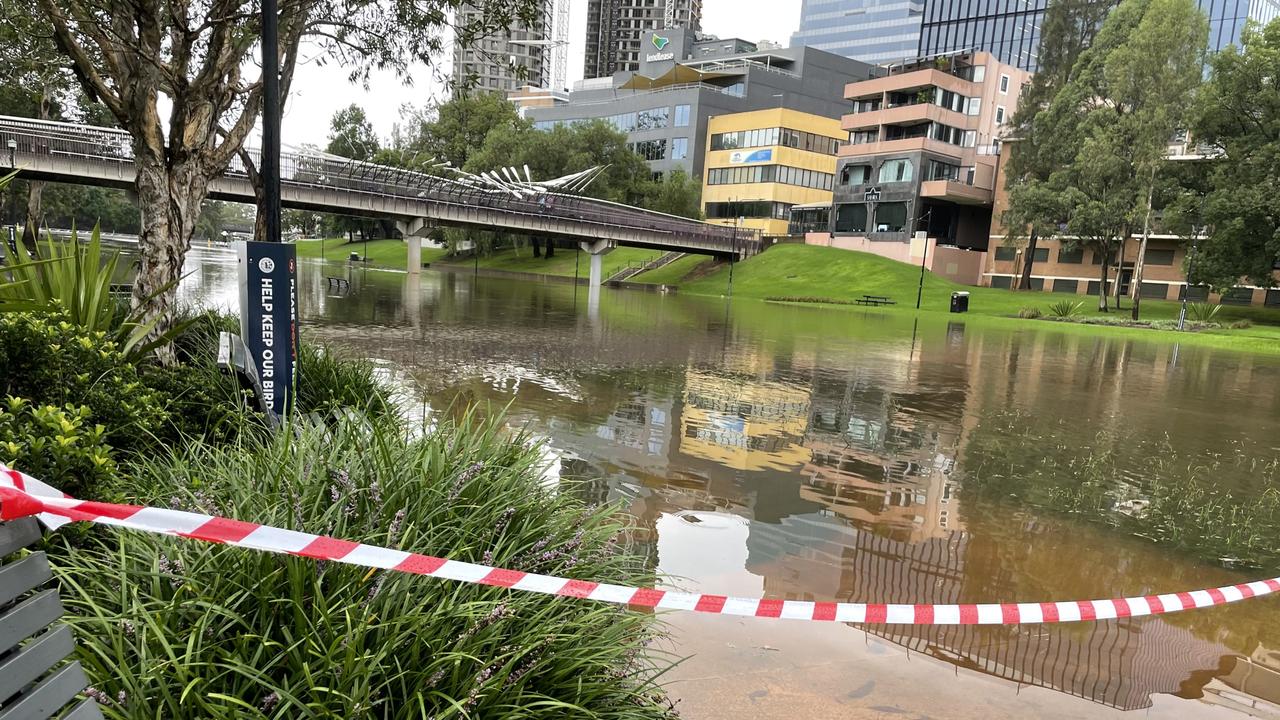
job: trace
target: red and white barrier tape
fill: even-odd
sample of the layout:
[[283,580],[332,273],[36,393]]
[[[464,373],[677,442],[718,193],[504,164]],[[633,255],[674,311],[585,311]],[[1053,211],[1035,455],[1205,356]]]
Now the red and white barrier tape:
[[0,521],[35,515],[53,530],[70,521],[83,521],[303,557],[546,594],[666,610],[687,610],[717,614],[837,622],[918,625],[997,624],[1028,624],[1085,621],[1162,614],[1231,603],[1280,591],[1280,578],[1187,592],[1101,600],[1030,603],[940,604],[835,603],[735,597],[622,586],[548,576],[451,560],[202,514],[158,508],[84,501],[72,498],[35,479],[0,465]]

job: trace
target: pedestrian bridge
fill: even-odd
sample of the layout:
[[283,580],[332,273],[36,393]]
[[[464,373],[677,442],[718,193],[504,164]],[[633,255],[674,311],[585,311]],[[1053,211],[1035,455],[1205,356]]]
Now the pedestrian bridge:
[[[471,181],[446,169],[437,175],[343,158],[315,151],[291,150],[281,153],[281,194],[283,207],[319,212],[393,218],[406,236],[418,235],[438,225],[465,227],[575,240],[597,249],[626,246],[704,254],[740,260],[762,250],[760,235],[754,230],[726,227],[569,193],[555,192],[523,193]],[[130,134],[116,129],[0,116],[0,152],[7,151],[21,177],[56,182],[132,189],[135,175]],[[239,157],[210,186],[210,198],[252,204],[256,197]],[[258,150],[249,150],[256,162]]]

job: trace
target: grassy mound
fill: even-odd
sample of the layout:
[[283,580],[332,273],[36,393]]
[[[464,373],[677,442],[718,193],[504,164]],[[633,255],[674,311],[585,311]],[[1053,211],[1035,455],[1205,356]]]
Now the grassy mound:
[[693,273],[705,265],[709,265],[715,262],[713,258],[704,255],[686,254],[686,255],[662,267],[641,273],[630,279],[634,282],[651,284],[678,285],[685,281]]
[[[407,261],[407,246],[404,241],[396,239],[384,239],[350,243],[339,237],[321,240],[300,240],[295,243],[298,258],[311,258],[345,262],[353,251],[367,259],[371,265],[402,270],[406,269]],[[447,255],[447,251],[443,249],[422,248],[422,262],[426,263],[439,261]]]

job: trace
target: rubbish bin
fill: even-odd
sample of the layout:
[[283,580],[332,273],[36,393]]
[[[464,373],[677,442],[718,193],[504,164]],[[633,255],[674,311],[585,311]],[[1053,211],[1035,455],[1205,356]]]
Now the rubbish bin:
[[963,313],[967,312],[969,303],[969,292],[961,291],[951,293],[950,308],[950,312],[955,313]]
[[358,253],[353,251],[349,255],[349,262],[357,262],[361,261],[361,257]]

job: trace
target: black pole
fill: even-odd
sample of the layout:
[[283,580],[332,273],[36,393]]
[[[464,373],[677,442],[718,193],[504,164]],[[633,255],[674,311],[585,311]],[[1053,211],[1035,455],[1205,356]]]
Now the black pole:
[[278,13],[277,0],[262,0],[262,57],[264,84],[263,116],[263,146],[261,162],[261,174],[264,186],[265,242],[281,242],[280,159],[280,127],[281,119],[279,89],[278,44]]
[[926,212],[926,226],[922,258],[918,288],[916,309],[919,310],[921,306],[923,284],[927,260],[928,242],[928,228],[931,217],[932,207]]

